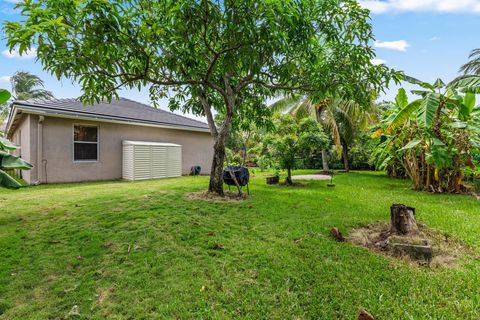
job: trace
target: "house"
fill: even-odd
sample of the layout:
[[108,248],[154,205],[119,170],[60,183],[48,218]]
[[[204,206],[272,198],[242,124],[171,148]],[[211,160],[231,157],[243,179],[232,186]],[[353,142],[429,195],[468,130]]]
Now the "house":
[[123,143],[139,141],[181,146],[181,151],[178,155],[178,173],[189,174],[192,166],[200,166],[203,174],[209,171],[213,154],[213,141],[207,124],[169,112],[151,107],[125,98],[120,98],[109,103],[103,102],[90,106],[86,106],[76,99],[32,100],[14,102],[6,127],[6,137],[21,147],[17,154],[34,166],[31,171],[22,171],[22,178],[30,184],[122,179]]

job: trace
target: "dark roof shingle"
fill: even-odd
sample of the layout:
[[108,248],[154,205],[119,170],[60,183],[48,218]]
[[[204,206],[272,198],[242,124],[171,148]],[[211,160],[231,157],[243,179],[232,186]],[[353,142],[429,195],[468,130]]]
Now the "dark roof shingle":
[[50,99],[46,100],[34,99],[23,101],[15,101],[13,105],[39,108],[45,111],[54,113],[63,111],[76,113],[80,115],[93,117],[100,116],[121,120],[143,122],[162,125],[208,129],[208,124],[163,110],[154,108],[150,106],[131,100],[123,98],[113,99],[111,103],[103,102],[92,105],[85,105],[77,99]]

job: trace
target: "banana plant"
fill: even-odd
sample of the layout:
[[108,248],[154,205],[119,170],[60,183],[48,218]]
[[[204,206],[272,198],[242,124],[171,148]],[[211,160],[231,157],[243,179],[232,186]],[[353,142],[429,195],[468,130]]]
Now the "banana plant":
[[[9,152],[18,149],[18,147],[5,138],[0,137],[0,186],[10,188],[18,188],[22,186],[20,183],[7,173],[7,171],[14,170],[30,170],[32,167],[32,165],[22,159],[18,157],[8,153]],[[0,105],[8,101],[11,97],[10,93],[6,90],[0,88]]]
[[479,143],[480,123],[480,107],[475,105],[475,95],[480,92],[480,76],[464,76],[448,84],[439,79],[431,84],[409,77],[405,79],[411,83],[420,86],[421,90],[413,90],[412,93],[421,97],[409,103],[404,89],[400,89],[394,103],[375,132],[372,137],[383,139],[377,151],[380,160],[384,168],[394,160],[400,158],[404,168],[412,180],[415,189],[421,189],[436,192],[461,192],[463,179],[462,169],[466,167],[474,167],[471,152],[472,148],[477,148]]

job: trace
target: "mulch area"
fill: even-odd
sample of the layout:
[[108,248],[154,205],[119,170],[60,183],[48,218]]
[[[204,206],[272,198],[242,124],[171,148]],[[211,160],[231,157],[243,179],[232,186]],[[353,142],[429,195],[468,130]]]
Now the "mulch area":
[[[390,236],[389,240],[390,244],[386,246],[378,245],[383,243],[385,237],[390,227],[388,223],[381,222],[364,227],[353,229],[346,238],[347,241],[356,245],[361,246],[380,254],[418,266],[425,266],[433,268],[444,267],[455,267],[462,259],[473,255],[473,250],[466,244],[459,240],[453,238],[446,234],[434,231],[421,224],[418,224],[419,230],[418,234],[406,236]],[[395,253],[391,245],[395,243],[401,244],[422,245],[427,244],[431,245],[433,253],[433,258],[429,261],[412,259],[410,256],[404,255],[399,256]]]
[[201,191],[199,192],[194,192],[186,193],[185,196],[190,199],[195,200],[201,200],[215,202],[235,202],[242,201],[248,198],[248,194],[244,192],[241,196],[236,192],[232,192],[228,191],[224,192],[224,197],[222,197],[216,194],[208,192],[209,191]]

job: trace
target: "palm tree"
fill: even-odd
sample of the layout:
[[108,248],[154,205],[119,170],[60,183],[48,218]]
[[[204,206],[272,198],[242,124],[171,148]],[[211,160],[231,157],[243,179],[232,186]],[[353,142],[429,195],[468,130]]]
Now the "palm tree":
[[[53,92],[43,89],[45,83],[39,77],[28,72],[22,71],[17,71],[10,79],[11,84],[12,88],[13,99],[16,100],[41,99],[48,99],[53,98]],[[6,103],[0,105],[0,124],[8,116],[9,108],[10,103],[6,102]]]
[[[306,96],[300,97],[296,96],[283,98],[271,105],[272,110],[277,113],[282,112],[288,112],[297,118],[311,117],[317,119],[318,122],[322,124],[326,131],[329,132],[336,149],[338,156],[343,158],[345,170],[348,172],[350,168],[348,157],[349,157],[349,147],[356,137],[360,129],[365,128],[368,124],[372,122],[372,115],[376,113],[366,110],[356,103],[352,101],[345,100],[339,97],[331,98],[326,98],[316,104]],[[322,150],[322,162],[323,170],[329,170],[328,163],[328,154],[326,150]]]
[[465,75],[480,75],[480,48],[477,48],[472,51],[469,56],[469,61],[463,65],[462,66],[459,71]]
[[45,83],[39,77],[28,72],[22,71],[17,71],[10,79],[12,87],[12,91],[15,100],[42,99],[48,99],[53,98],[53,92],[43,89]]

